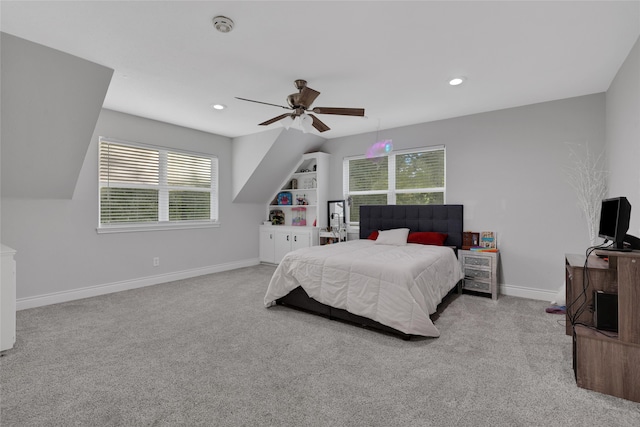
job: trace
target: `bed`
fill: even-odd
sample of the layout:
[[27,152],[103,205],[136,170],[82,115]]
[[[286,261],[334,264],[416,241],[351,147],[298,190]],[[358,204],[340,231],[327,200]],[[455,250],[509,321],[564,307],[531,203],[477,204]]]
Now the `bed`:
[[[271,279],[264,301],[266,307],[279,304],[354,323],[398,335],[405,339],[415,336],[437,337],[441,335],[430,318],[446,296],[458,287],[463,276],[455,253],[462,245],[463,205],[360,206],[360,239],[341,243],[300,249],[288,253],[278,266]],[[447,234],[443,246],[416,244],[381,244],[382,238],[377,241],[368,238],[372,232],[383,230],[385,237],[402,229],[408,229],[412,232],[434,232]]]

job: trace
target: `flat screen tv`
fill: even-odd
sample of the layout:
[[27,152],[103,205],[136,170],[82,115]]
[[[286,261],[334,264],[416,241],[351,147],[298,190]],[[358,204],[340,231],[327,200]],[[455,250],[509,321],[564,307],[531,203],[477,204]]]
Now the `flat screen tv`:
[[609,249],[616,250],[624,250],[624,241],[629,227],[631,210],[631,206],[626,197],[616,197],[602,200],[598,236],[613,242]]

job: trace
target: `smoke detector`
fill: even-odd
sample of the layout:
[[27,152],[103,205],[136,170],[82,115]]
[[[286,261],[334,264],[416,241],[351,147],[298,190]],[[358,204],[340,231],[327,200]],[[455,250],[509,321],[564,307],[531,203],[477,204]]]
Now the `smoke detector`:
[[229,32],[233,29],[234,23],[230,18],[222,16],[217,16],[212,19],[213,26],[220,32],[225,33]]

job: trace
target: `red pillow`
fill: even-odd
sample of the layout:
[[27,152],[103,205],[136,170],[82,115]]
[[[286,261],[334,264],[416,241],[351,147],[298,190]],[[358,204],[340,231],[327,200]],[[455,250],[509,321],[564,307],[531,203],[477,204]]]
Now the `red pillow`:
[[431,232],[411,232],[408,237],[407,243],[412,243],[428,245],[433,245],[442,246],[446,240],[449,235],[445,233]]
[[368,237],[369,240],[377,240],[379,233],[380,232],[376,230],[376,231],[371,232],[371,233]]

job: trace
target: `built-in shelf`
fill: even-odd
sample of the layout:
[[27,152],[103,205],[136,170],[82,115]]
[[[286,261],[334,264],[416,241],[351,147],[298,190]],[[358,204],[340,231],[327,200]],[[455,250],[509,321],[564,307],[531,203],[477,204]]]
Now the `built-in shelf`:
[[[267,206],[267,222],[259,227],[260,239],[260,262],[278,264],[289,251],[311,246],[318,245],[318,234],[321,227],[327,227],[327,202],[329,154],[317,152],[303,155],[300,161],[280,188],[271,198],[271,202]],[[280,192],[290,193],[292,204],[276,204]],[[280,211],[283,221],[281,225],[268,225],[274,211]],[[298,204],[297,198],[304,198],[308,204]]]

